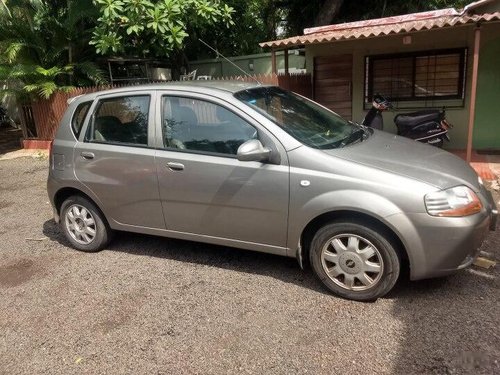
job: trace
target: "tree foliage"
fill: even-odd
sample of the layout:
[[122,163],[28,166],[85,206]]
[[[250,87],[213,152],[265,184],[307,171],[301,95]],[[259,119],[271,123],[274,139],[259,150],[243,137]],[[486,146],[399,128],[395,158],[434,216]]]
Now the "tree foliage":
[[454,7],[458,9],[463,7],[473,0],[358,0],[354,1],[336,0],[310,0],[306,2],[299,0],[274,0],[274,6],[284,14],[284,20],[285,26],[283,36],[301,35],[304,28],[312,27],[327,24],[347,22],[375,18],[406,14],[410,13]]
[[347,22],[359,20],[384,17],[434,10],[453,7],[458,9],[463,8],[466,4],[472,2],[465,0],[411,0],[407,1],[397,0],[358,0],[355,5],[353,2],[345,1],[335,21],[338,22]]
[[[195,28],[188,27],[189,36],[186,40],[186,54],[191,59],[210,58],[214,57],[214,53],[198,41],[199,37],[224,55],[231,56],[252,54],[261,52],[258,43],[269,39],[267,20],[266,12],[268,8],[263,6],[264,0],[225,0],[225,3],[233,9],[232,19],[234,24],[228,28],[203,27]],[[269,29],[274,30],[276,25],[273,24]]]
[[346,22],[451,7],[460,8],[470,1],[464,0],[310,0],[306,2],[302,0],[0,0],[0,80],[14,80],[22,82],[23,92],[48,97],[56,90],[67,90],[72,86],[104,82],[104,75],[95,63],[98,55],[117,55],[167,59],[174,69],[184,65],[188,59],[192,60],[213,56],[212,52],[197,41],[199,37],[226,55],[231,56],[260,52],[258,42],[302,33],[304,28],[322,24]]
[[81,85],[104,82],[104,75],[92,60],[94,56],[93,48],[89,46],[90,32],[96,13],[90,0],[68,0],[63,2],[55,0],[11,0],[1,3],[5,6],[0,9],[0,80],[21,82],[22,90],[17,94],[26,93],[35,93],[42,97],[48,97],[54,92],[60,90],[67,90],[73,85]]
[[93,0],[99,9],[100,16],[91,41],[99,54],[119,54],[150,57],[168,57],[174,51],[182,48],[190,30],[205,28],[217,29],[222,27],[234,25],[232,20],[233,8],[216,0]]

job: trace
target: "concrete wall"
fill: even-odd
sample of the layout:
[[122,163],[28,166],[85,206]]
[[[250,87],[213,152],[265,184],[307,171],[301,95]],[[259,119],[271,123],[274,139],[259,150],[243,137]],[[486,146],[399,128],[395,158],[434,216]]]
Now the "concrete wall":
[[[437,49],[458,48],[468,47],[468,51],[465,100],[432,100],[416,102],[400,102],[395,104],[398,109],[394,112],[385,112],[384,117],[385,130],[396,133],[396,129],[392,119],[398,113],[402,113],[421,108],[447,108],[447,118],[455,126],[450,132],[451,142],[444,146],[450,149],[462,149],[466,147],[470,100],[470,91],[472,71],[472,60],[474,37],[474,25],[446,29],[411,33],[406,34],[349,41],[310,45],[306,46],[306,64],[308,72],[313,73],[313,57],[318,56],[324,56],[351,53],[353,57],[353,120],[360,122],[367,113],[364,103],[365,66],[365,57],[371,55],[420,51]],[[483,25],[481,46],[485,45],[500,35],[500,24]],[[408,45],[403,44],[403,37],[408,35],[412,36],[412,42]],[[480,111],[498,111],[483,106]],[[500,68],[493,73],[497,78],[500,74]],[[490,54],[486,56],[484,60],[494,58]],[[500,142],[494,146],[500,149]],[[485,61],[482,66],[486,66]],[[498,62],[496,67],[500,67]]]
[[[191,71],[197,69],[197,75],[209,75],[215,77],[225,77],[243,74],[238,69],[222,58],[212,59],[193,61],[189,63]],[[250,74],[270,74],[272,70],[271,52],[259,54],[231,57],[227,57],[242,69]],[[305,58],[304,53],[300,54],[299,49],[296,55],[294,51],[289,51],[289,63],[290,73],[297,69],[305,69]],[[281,51],[277,53],[277,70],[284,69],[284,53]],[[253,64],[253,70],[251,69],[250,64]]]

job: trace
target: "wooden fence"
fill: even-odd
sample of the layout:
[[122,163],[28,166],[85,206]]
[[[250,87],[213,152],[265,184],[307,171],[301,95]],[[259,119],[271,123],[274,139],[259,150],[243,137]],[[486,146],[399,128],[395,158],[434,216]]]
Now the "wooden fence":
[[[67,101],[71,98],[80,95],[109,89],[113,88],[124,87],[119,85],[111,86],[100,86],[76,88],[68,92],[58,92],[54,94],[48,99],[36,99],[31,102],[31,108],[28,106],[22,110],[30,115],[36,129],[36,135],[33,131],[29,132],[25,132],[25,137],[43,140],[50,140],[54,138],[58,126],[67,107]],[[250,82],[258,81],[263,84],[267,84],[276,85],[288,90],[295,92],[306,97],[312,98],[312,84],[310,74],[301,74],[283,75],[270,74],[266,75],[258,75],[250,77],[243,77],[239,76],[233,77],[216,78],[216,80],[236,80]]]

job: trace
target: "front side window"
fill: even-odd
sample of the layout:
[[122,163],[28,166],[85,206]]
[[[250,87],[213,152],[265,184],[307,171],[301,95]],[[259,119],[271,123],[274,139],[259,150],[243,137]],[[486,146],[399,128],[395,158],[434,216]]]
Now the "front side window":
[[310,147],[320,149],[329,149],[341,147],[356,140],[361,140],[366,134],[358,127],[334,113],[311,101],[277,87],[260,87],[235,93],[235,97],[264,115],[300,142]]
[[236,155],[239,146],[248,140],[257,138],[257,130],[243,119],[226,108],[211,102],[191,98],[170,96],[166,96],[162,98],[163,132],[164,144],[166,148],[207,153]]
[[143,96],[126,96],[100,100],[94,114],[93,126],[91,128],[89,140],[96,142],[118,144],[141,145],[146,146],[148,143],[148,123],[150,96],[145,95]]

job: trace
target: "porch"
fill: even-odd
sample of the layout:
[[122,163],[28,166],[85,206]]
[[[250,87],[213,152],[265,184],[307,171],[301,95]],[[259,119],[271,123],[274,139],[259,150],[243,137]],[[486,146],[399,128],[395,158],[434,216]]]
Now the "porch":
[[449,151],[460,150],[457,154],[464,155],[467,161],[475,163],[485,163],[482,152],[494,152],[500,149],[500,136],[497,107],[500,100],[500,20],[500,0],[484,0],[470,5],[461,11],[450,9],[326,26],[303,30],[305,35],[261,43],[261,47],[270,47],[274,52],[299,47],[305,48],[307,71],[312,75],[313,99],[347,118],[360,122],[365,116],[375,93],[390,97],[395,105],[395,113],[384,113],[385,131],[396,132],[392,118],[397,114],[427,108],[446,108],[447,119],[455,126],[450,132],[451,142],[444,145]]

